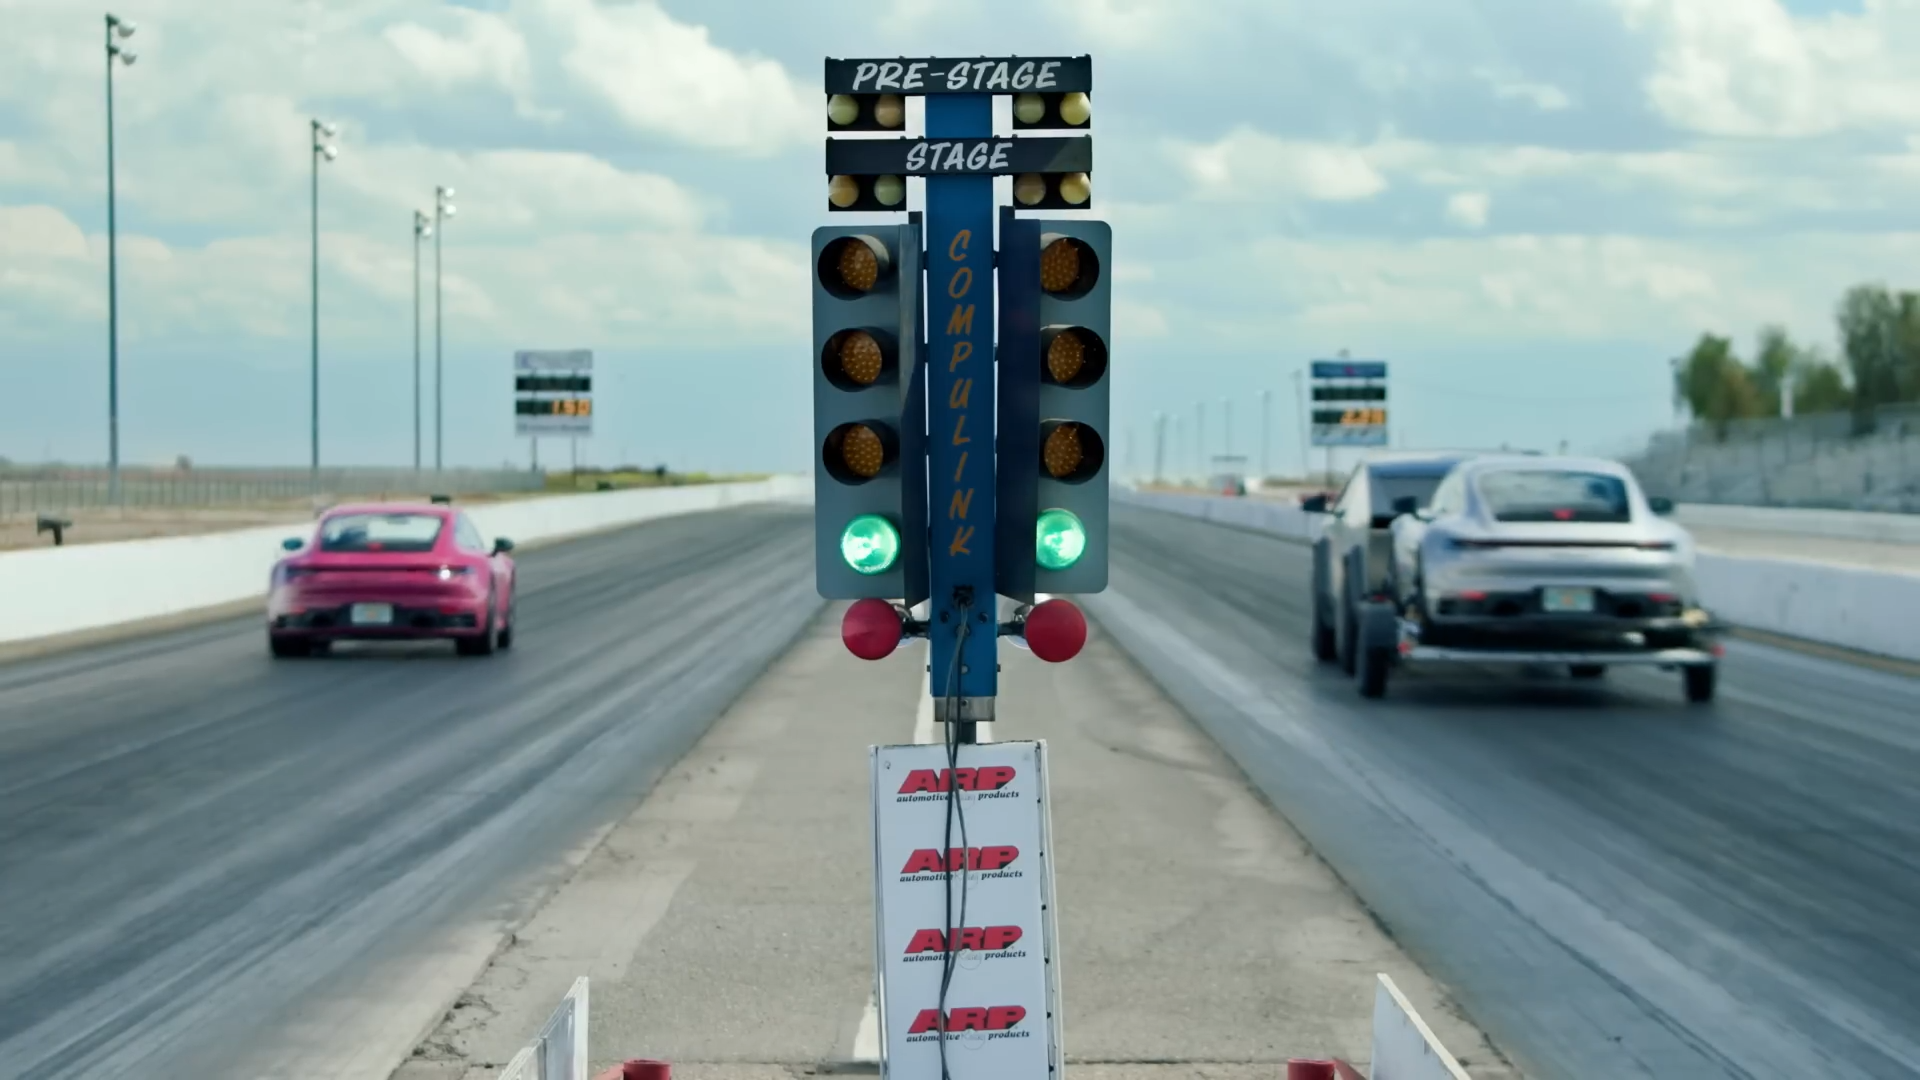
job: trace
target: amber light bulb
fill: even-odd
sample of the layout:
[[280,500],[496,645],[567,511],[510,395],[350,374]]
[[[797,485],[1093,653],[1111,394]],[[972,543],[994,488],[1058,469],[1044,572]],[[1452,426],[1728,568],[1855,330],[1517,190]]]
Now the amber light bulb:
[[872,289],[877,282],[879,266],[877,257],[865,244],[857,241],[844,242],[836,265],[844,283],[857,291],[866,292]]
[[863,386],[872,385],[880,376],[884,363],[883,353],[877,340],[870,334],[864,331],[855,331],[845,335],[838,348],[838,359],[842,371],[850,380]]
[[1083,464],[1085,456],[1079,433],[1079,424],[1060,424],[1048,435],[1043,448],[1043,460],[1049,475],[1056,479],[1065,479],[1073,475]]
[[1073,287],[1078,281],[1081,273],[1081,259],[1078,245],[1070,239],[1061,239],[1053,242],[1042,252],[1040,278],[1042,289],[1053,294]]
[[842,459],[850,472],[864,479],[870,479],[878,475],[884,465],[885,455],[884,446],[878,434],[865,425],[857,425],[846,433],[841,452]]
[[1046,360],[1050,376],[1054,382],[1063,385],[1070,384],[1085,369],[1087,350],[1085,344],[1074,330],[1065,330],[1056,335],[1048,346]]

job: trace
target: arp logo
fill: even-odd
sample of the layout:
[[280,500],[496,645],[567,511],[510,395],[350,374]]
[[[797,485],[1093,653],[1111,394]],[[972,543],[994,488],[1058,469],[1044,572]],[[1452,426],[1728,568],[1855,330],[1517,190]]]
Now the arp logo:
[[1019,849],[1011,844],[970,848],[950,848],[944,861],[938,849],[918,849],[911,854],[901,872],[905,875],[932,873],[955,872],[964,868],[970,871],[998,871],[1013,863],[1019,856]]
[[956,785],[962,792],[999,791],[1016,778],[1016,769],[1011,766],[987,766],[978,768],[964,767],[957,769],[915,769],[910,771],[899,791],[899,795],[932,794],[945,794]]
[[1028,1010],[1016,1005],[991,1007],[965,1007],[949,1009],[944,1025],[938,1009],[922,1009],[909,1029],[909,1035],[936,1032],[952,1033],[1009,1031],[1025,1019]]
[[[1020,926],[959,927],[953,933],[953,951],[997,952],[1010,948],[1022,938],[1024,933]],[[908,956],[947,951],[947,936],[936,928],[917,930],[904,952]]]

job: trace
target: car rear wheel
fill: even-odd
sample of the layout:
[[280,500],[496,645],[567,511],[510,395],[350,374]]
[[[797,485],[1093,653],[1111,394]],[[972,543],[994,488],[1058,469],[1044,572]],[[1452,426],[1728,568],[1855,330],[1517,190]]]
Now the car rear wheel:
[[1355,675],[1357,668],[1359,645],[1357,620],[1351,601],[1342,602],[1340,609],[1342,616],[1338,621],[1337,659],[1343,672],[1349,675]]
[[1687,700],[1692,703],[1707,703],[1712,701],[1715,695],[1717,676],[1717,665],[1700,665],[1683,668],[1683,676]]
[[455,639],[456,653],[462,656],[484,656],[494,653],[496,641],[495,624],[491,601],[489,602],[487,619],[480,633],[469,637],[460,637]]
[[1606,669],[1605,665],[1593,664],[1576,664],[1570,666],[1570,676],[1575,679],[1596,679],[1604,676]]
[[1392,654],[1390,649],[1380,646],[1369,646],[1359,649],[1356,661],[1356,683],[1362,698],[1377,699],[1383,697],[1386,690]]
[[281,659],[304,658],[314,655],[316,651],[312,642],[306,639],[277,636],[269,636],[270,653],[275,658]]

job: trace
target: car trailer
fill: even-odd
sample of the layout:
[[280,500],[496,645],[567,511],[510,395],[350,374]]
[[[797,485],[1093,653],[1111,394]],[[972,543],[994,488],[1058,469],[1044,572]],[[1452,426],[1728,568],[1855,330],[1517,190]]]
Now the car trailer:
[[1721,640],[1730,628],[1698,607],[1682,615],[1684,645],[1648,647],[1644,632],[1620,631],[1616,646],[1608,648],[1551,648],[1440,644],[1423,641],[1424,624],[1414,613],[1401,613],[1389,598],[1375,597],[1359,603],[1354,679],[1363,698],[1384,697],[1392,669],[1401,665],[1460,664],[1565,665],[1576,678],[1598,677],[1609,666],[1636,665],[1681,670],[1686,699],[1695,704],[1710,702],[1715,695],[1718,663],[1725,650]]

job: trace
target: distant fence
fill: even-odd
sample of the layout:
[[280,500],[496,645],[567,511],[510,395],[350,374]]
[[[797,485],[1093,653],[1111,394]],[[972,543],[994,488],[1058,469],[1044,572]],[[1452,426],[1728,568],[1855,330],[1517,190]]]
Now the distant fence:
[[1851,414],[1823,414],[1784,419],[1733,421],[1722,440],[1710,427],[1700,425],[1655,436],[1643,451],[1623,457],[1649,493],[1692,503],[1920,513],[1920,406],[1888,406],[1875,411],[1870,432],[1856,435]]
[[[317,479],[307,469],[199,468],[121,470],[121,505],[130,508],[201,507],[235,507],[305,500],[315,492],[334,497],[356,497],[392,494],[445,494],[463,496],[544,490],[545,477],[527,470],[474,470],[416,471],[409,469],[346,468],[320,470]],[[0,467],[0,520],[43,513],[113,507],[109,474],[102,468]]]

